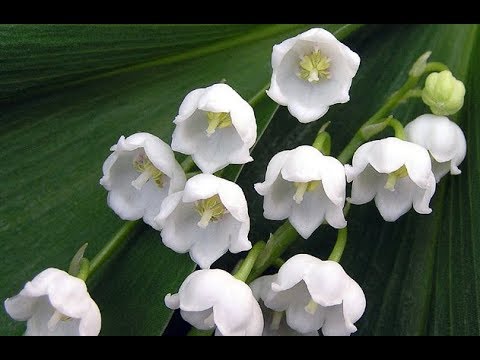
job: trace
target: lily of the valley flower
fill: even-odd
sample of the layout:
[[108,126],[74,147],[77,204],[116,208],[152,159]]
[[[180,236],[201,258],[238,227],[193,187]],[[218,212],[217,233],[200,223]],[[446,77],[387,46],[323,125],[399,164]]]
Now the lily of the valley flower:
[[417,118],[405,126],[405,133],[408,140],[422,146],[428,150],[432,159],[432,170],[435,176],[437,182],[450,171],[451,175],[459,175],[461,172],[458,167],[465,158],[467,145],[464,133],[458,125],[447,118],[448,117],[425,114]]
[[216,328],[216,335],[231,336],[261,336],[264,323],[260,307],[255,299],[249,286],[222,270],[214,269],[196,271],[187,277],[181,286],[179,292],[173,295],[169,294],[165,296],[165,304],[171,309],[180,309],[182,318],[195,327],[202,330],[208,330]]
[[253,109],[238,93],[226,84],[215,84],[209,87],[193,90],[185,98],[180,107],[179,112],[174,121],[176,127],[172,136],[172,150],[190,155],[199,168],[205,173],[213,173],[230,164],[242,164],[253,161],[248,150],[254,145],[257,134],[257,127]]
[[26,336],[97,336],[101,328],[101,315],[96,303],[91,299],[84,281],[72,276],[65,272],[54,268],[49,268],[42,272],[24,286],[23,290],[17,295],[6,300],[4,305],[8,314],[14,319],[20,321],[27,321]]
[[267,93],[276,103],[287,106],[291,114],[303,123],[315,121],[324,115],[332,104],[349,102],[349,90],[353,79],[358,69],[360,62],[359,56],[339,41],[329,31],[319,28],[314,28],[274,46],[272,54],[272,70],[271,85]]
[[166,196],[183,189],[186,180],[184,172],[179,164],[175,159],[173,152],[169,146],[157,137],[147,133],[136,133],[126,138],[122,135],[117,144],[110,149],[114,152],[106,160],[103,165],[103,176],[99,182],[109,191],[107,202],[119,217],[125,220],[136,220],[142,218],[146,223],[155,228],[154,217],[159,213],[162,202]]
[[248,238],[250,223],[247,204],[243,191],[237,184],[209,174],[199,174],[188,180],[183,191],[171,195],[166,198],[159,214],[155,220],[162,230],[161,234],[163,243],[176,252],[183,253],[190,251],[191,258],[202,268],[209,268],[211,264],[229,250],[233,253],[249,250],[252,246]]
[[291,223],[302,237],[307,238],[326,220],[332,226],[336,228],[344,228],[346,224],[343,212],[346,184],[344,167],[337,159],[324,155],[312,146],[300,146],[295,149],[280,152],[273,157],[268,165],[264,182],[255,184],[255,189],[259,194],[264,196],[264,217],[273,220],[282,220],[288,218]]
[[369,142],[359,147],[353,157],[352,165],[345,165],[346,174],[348,183],[353,181],[350,201],[353,204],[364,204],[375,198],[376,205],[383,218],[387,221],[394,221],[407,212],[413,206],[416,212],[423,214],[428,214],[432,211],[428,206],[435,191],[436,185],[434,174],[432,173],[430,157],[426,149],[419,145],[392,137]]
[[259,278],[250,284],[250,286],[254,295],[261,307],[264,318],[264,324],[263,336],[320,336],[317,330],[305,333],[298,332],[290,327],[287,323],[284,312],[275,311],[265,306],[262,299],[267,299],[271,291],[271,286],[278,276],[275,275],[267,275]]
[[257,295],[262,299],[265,306],[276,312],[273,316],[270,324],[266,323],[265,328],[269,327],[271,330],[280,329],[281,320],[284,316],[289,327],[299,333],[310,335],[322,328],[323,335],[345,336],[349,335],[357,330],[354,324],[363,315],[366,305],[365,295],[359,285],[349,277],[338,263],[331,261],[323,261],[307,254],[299,254],[288,260],[280,269],[277,275],[257,279],[251,285]]

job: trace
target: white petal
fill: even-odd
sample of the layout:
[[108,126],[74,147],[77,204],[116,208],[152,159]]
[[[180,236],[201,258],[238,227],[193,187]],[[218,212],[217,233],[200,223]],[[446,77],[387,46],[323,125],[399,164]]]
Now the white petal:
[[[289,152],[288,156],[281,170],[281,176],[286,180],[292,182],[307,182],[322,179],[322,174],[323,170],[322,165],[325,166],[324,156],[318,150],[311,146],[299,146]],[[342,171],[343,173],[343,166]]]
[[287,160],[291,150],[285,150],[287,151],[282,151],[276,154],[270,161],[267,167],[265,178],[265,182],[255,184],[255,189],[259,194],[263,196],[268,193],[270,188],[275,182],[279,176],[281,170]]
[[462,162],[466,152],[466,142],[464,134],[458,125],[444,116],[438,116],[431,114],[426,114],[416,118],[405,127],[405,131],[408,140],[424,147],[430,152],[435,160],[439,162],[445,162],[450,161],[456,157],[459,161],[457,165]]
[[453,166],[452,162],[450,161],[445,162],[441,163],[437,162],[436,160],[432,158],[432,171],[438,184],[442,177],[446,175],[449,171],[454,171],[451,173],[456,175],[462,172],[457,168],[457,170],[452,170]]
[[213,314],[213,309],[208,309],[203,311],[185,311],[181,310],[181,314],[182,318],[196,328],[202,330],[209,330],[214,328],[215,326]]
[[328,201],[327,205],[327,209],[325,215],[325,219],[329,225],[337,229],[339,229],[343,228],[347,226],[347,222],[345,218],[343,210],[343,206],[338,206]]
[[309,333],[317,330],[321,328],[325,320],[325,312],[323,307],[319,306],[316,310],[314,314],[311,314],[304,309],[307,304],[295,303],[288,308],[286,312],[286,320],[288,325],[293,329],[301,333]]
[[[351,194],[351,198],[348,200],[353,204],[359,205],[367,203],[372,200],[376,196],[377,188],[384,185],[385,177],[376,171],[370,165],[366,165],[368,166],[359,175],[352,179],[353,180]],[[346,171],[348,172],[351,167],[348,165],[346,165]]]
[[195,239],[190,251],[190,255],[193,261],[199,265],[203,269],[207,269],[224,254],[228,251],[232,234],[235,230],[235,228],[232,229],[232,222],[228,221],[228,219],[223,219],[216,223],[215,222],[211,223],[204,229],[198,228],[196,233],[191,235]]
[[429,214],[433,211],[429,206],[430,201],[433,196],[436,189],[436,183],[435,179],[433,175],[431,175],[429,183],[427,189],[421,189],[417,187],[416,191],[413,196],[413,206],[416,211],[421,214]]
[[248,238],[248,234],[250,229],[250,222],[243,223],[239,223],[234,217],[227,219],[235,225],[231,226],[232,230],[230,241],[231,241],[229,248],[229,252],[236,253],[250,250],[252,247],[252,245]]
[[[333,261],[324,261],[314,258],[316,260],[316,264],[310,268],[307,274],[305,275],[304,280],[311,295],[315,302],[323,306],[331,306],[341,303],[345,289],[350,279],[341,266],[341,265]],[[297,267],[302,263],[299,260]]]
[[198,103],[200,98],[202,97],[206,90],[205,88],[200,88],[194,90],[187,94],[187,95],[182,102],[179,108],[179,112],[174,121],[174,123],[178,125],[188,119],[198,108]]
[[90,307],[83,317],[81,321],[79,327],[79,336],[96,336],[100,333],[101,327],[101,316],[100,311],[96,303],[92,300],[90,303]]
[[322,328],[322,332],[324,336],[349,336],[351,333],[356,331],[356,329],[353,325],[354,330],[350,331],[346,326],[343,311],[342,305],[335,305],[337,306],[332,306],[325,309],[325,314],[326,316],[325,323]]
[[190,250],[195,241],[198,241],[200,235],[199,233],[201,229],[197,226],[199,219],[199,215],[191,205],[180,203],[168,218],[162,222],[161,238],[164,245],[176,252],[180,253],[184,253]]
[[300,204],[296,204],[292,199],[291,202],[293,203],[292,212],[289,218],[291,224],[304,239],[309,238],[314,231],[321,225],[324,220],[326,209],[330,201],[323,190],[323,186],[319,185],[315,191],[305,193],[303,200]]
[[[293,206],[294,204],[293,197],[296,190],[292,183],[284,180],[280,175],[270,188],[268,188],[268,192],[265,193],[263,206],[264,210],[263,216],[267,219],[274,220],[283,220],[287,218],[291,215]],[[260,193],[259,189],[261,189],[261,184],[255,184],[255,189]]]
[[356,322],[360,319],[364,312],[366,307],[366,299],[362,289],[353,279],[349,279],[350,283],[345,292],[343,302],[343,316],[345,320],[345,326],[351,333],[356,331],[354,324]]
[[[387,221],[392,222],[397,220],[401,216],[408,212],[412,206],[413,201],[413,197],[418,187],[407,177],[405,177],[397,180],[394,191],[387,190],[381,185],[379,186],[377,194],[375,198],[375,203],[380,213],[386,222]],[[387,180],[387,176],[383,174],[384,180],[384,184]]]

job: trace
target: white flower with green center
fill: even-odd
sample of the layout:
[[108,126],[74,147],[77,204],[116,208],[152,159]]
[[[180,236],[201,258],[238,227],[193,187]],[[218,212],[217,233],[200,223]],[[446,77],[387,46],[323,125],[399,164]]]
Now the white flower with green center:
[[395,221],[401,216],[409,211],[413,204],[415,211],[421,214],[431,214],[429,204],[436,188],[435,176],[432,171],[430,157],[428,151],[419,145],[393,137],[389,137],[381,140],[371,141],[359,147],[353,156],[352,165],[345,165],[345,169],[348,183],[353,181],[350,202],[357,205],[364,204],[375,198],[375,203],[382,217],[387,221]]
[[437,182],[450,171],[451,175],[458,175],[462,172],[458,167],[465,158],[467,146],[465,135],[458,125],[446,117],[428,114],[417,117],[405,127],[405,133],[408,140],[422,146],[428,150],[431,156],[432,164],[432,170],[435,176]]
[[162,202],[166,196],[183,189],[186,181],[184,172],[180,165],[175,159],[173,152],[169,146],[157,137],[147,133],[136,133],[126,138],[122,135],[117,144],[110,149],[114,152],[106,160],[103,165],[103,176],[99,182],[109,191],[107,200],[108,204],[119,217],[125,220],[136,220],[142,218],[146,223],[155,228],[154,217],[159,213]]
[[257,135],[257,127],[253,108],[234,90],[226,84],[215,84],[209,87],[194,90],[187,95],[180,106],[179,112],[174,121],[176,126],[172,136],[172,149],[191,156],[198,167],[205,173],[213,173],[231,164],[242,164],[253,161],[248,150],[254,145]]
[[196,271],[187,277],[182,284],[178,293],[173,295],[169,294],[165,296],[165,304],[171,309],[180,309],[182,318],[198,329],[205,330],[216,329],[216,335],[229,336],[261,336],[264,323],[260,307],[253,295],[250,287],[223,270],[214,269]]
[[282,328],[283,320],[293,331],[306,335],[314,335],[320,328],[325,336],[347,336],[357,331],[354,323],[360,319],[364,312],[366,305],[365,295],[359,285],[345,272],[340,264],[332,261],[323,261],[308,254],[300,254],[288,259],[276,275],[262,277],[251,283],[255,296],[262,300],[264,305],[275,312],[271,317],[270,323],[265,322],[265,331],[288,331]]
[[18,321],[27,321],[26,336],[97,336],[101,328],[101,315],[97,305],[91,298],[84,281],[72,276],[65,272],[54,268],[49,268],[40,273],[32,281],[27,282],[19,294],[6,300],[4,304],[7,312],[12,318]]
[[264,299],[268,298],[272,292],[271,287],[272,283],[277,279],[276,275],[267,275],[259,278],[252,282],[250,286],[255,297],[259,303],[264,317],[264,328],[262,336],[319,336],[318,330],[304,333],[299,332],[291,328],[287,323],[285,313],[284,311],[275,311],[265,306]]
[[256,191],[264,197],[264,217],[271,220],[282,220],[288,218],[291,224],[304,239],[308,238],[325,220],[332,226],[336,228],[342,228],[346,226],[343,209],[345,203],[346,183],[344,166],[336,159],[329,156],[325,156],[313,146],[300,146],[295,149],[280,152],[273,157],[268,165],[264,182],[255,184]]
[[202,268],[208,268],[227,251],[234,253],[249,250],[252,246],[248,238],[250,226],[247,203],[243,191],[237,184],[209,174],[199,174],[188,180],[183,191],[171,195],[166,198],[159,214],[155,219],[158,227],[162,229],[161,234],[163,243],[168,247],[177,252],[182,253],[190,252],[191,258]]
[[270,89],[266,93],[279,104],[287,107],[291,114],[303,123],[315,121],[325,115],[331,105],[348,102],[350,98],[349,93],[352,81],[358,69],[360,62],[359,56],[339,41],[329,32],[320,28],[314,28],[274,46],[272,54],[272,73]]

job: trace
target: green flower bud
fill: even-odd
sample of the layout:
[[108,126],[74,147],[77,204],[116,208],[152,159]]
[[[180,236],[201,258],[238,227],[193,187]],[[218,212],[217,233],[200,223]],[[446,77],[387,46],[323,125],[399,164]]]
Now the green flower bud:
[[465,88],[464,84],[455,78],[450,71],[446,70],[439,73],[432,73],[427,77],[424,88],[422,92],[422,98],[425,104],[429,106],[433,114],[442,116],[451,115],[459,111],[462,107],[464,102]]

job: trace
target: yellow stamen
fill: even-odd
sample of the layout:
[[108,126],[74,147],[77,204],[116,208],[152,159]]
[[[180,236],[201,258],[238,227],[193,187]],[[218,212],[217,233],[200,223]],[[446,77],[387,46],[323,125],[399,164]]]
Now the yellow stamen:
[[145,153],[141,152],[134,160],[133,163],[134,169],[140,173],[140,174],[136,179],[131,182],[132,186],[136,188],[137,190],[141,190],[144,185],[151,179],[153,180],[158,187],[163,188],[164,182],[164,175],[161,171],[156,168],[148,158]]
[[304,308],[306,312],[307,312],[312,315],[314,315],[315,314],[317,310],[319,305],[312,299],[311,299],[305,308]]
[[202,228],[206,228],[210,222],[220,220],[228,211],[222,203],[220,198],[218,194],[206,199],[200,200],[195,203],[195,208],[201,217],[201,218],[197,225]]
[[232,120],[230,114],[226,112],[207,112],[207,115],[208,127],[206,131],[208,136],[210,136],[215,132],[217,128],[225,128],[232,125]]
[[293,198],[297,204],[300,204],[303,200],[305,192],[311,192],[315,190],[319,186],[321,181],[319,180],[313,180],[315,181],[305,182],[306,183],[298,182],[294,182],[294,185],[297,189],[293,197]]
[[308,55],[303,56],[299,63],[300,71],[298,75],[300,78],[307,81],[316,83],[323,79],[330,79],[330,74],[329,70],[330,66],[330,59],[317,50],[316,50]]
[[389,174],[385,185],[384,188],[391,191],[394,191],[397,180],[402,178],[408,176],[408,172],[404,164],[402,167],[393,172]]

